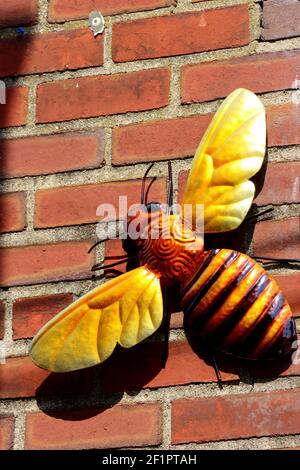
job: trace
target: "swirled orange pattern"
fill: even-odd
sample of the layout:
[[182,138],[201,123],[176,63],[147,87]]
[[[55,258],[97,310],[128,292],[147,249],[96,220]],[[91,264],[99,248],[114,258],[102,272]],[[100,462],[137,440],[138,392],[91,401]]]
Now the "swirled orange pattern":
[[174,284],[174,282],[180,282],[189,277],[201,260],[203,251],[203,240],[197,237],[190,229],[186,228],[178,216],[171,215],[171,216],[159,212],[150,216],[149,221],[140,240],[140,261],[141,265],[145,264],[153,271],[160,275],[162,281],[167,285]]

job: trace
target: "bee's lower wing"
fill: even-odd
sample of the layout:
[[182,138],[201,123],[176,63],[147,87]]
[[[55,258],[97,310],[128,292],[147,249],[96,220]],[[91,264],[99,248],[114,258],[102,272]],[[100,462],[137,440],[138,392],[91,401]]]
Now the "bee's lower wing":
[[140,267],[106,283],[96,288],[72,304],[47,323],[37,334],[33,340],[30,353],[33,361],[40,367],[55,372],[66,372],[89,367],[102,362],[110,356],[118,343],[127,348],[133,346],[149,336],[159,328],[163,315],[163,306],[160,282],[156,275],[144,267]]

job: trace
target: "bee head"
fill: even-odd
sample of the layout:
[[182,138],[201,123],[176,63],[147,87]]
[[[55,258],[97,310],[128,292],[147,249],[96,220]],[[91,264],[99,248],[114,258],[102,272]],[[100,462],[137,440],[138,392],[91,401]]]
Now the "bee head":
[[151,239],[151,232],[149,228],[150,226],[154,227],[159,225],[159,220],[163,217],[167,216],[167,208],[163,204],[154,201],[146,204],[136,205],[134,209],[129,211],[126,218],[125,228],[126,234],[125,238],[123,240],[123,249],[127,252],[131,254],[137,253],[139,249],[141,240],[144,240],[150,237]]

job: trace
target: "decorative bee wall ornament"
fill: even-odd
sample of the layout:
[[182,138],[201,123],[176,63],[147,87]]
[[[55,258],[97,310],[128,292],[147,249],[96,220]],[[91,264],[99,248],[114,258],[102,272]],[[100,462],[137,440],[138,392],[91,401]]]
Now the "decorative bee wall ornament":
[[[176,215],[158,203],[147,204],[141,215],[146,235],[152,233],[152,228],[158,228],[158,237],[141,236],[137,239],[126,238],[123,244],[129,258],[136,257],[139,263],[138,267],[97,287],[72,304],[47,323],[32,340],[31,358],[39,367],[56,372],[67,372],[92,366],[103,362],[112,354],[117,344],[129,348],[149,337],[159,328],[163,321],[168,327],[170,315],[164,309],[162,289],[177,284],[180,290],[181,307],[185,315],[185,327],[194,335],[218,351],[227,352],[239,357],[256,360],[267,358],[276,358],[291,352],[296,338],[296,330],[290,307],[277,284],[255,260],[242,253],[228,249],[215,249],[205,252],[203,238],[196,233],[194,225],[196,204],[204,204],[204,233],[215,233],[232,231],[241,224],[250,209],[255,192],[255,184],[249,180],[261,169],[266,149],[266,123],[264,107],[256,95],[246,89],[238,89],[229,95],[217,112],[200,143],[194,158],[183,199],[183,204],[192,204],[192,227],[184,224],[184,214]],[[172,201],[172,186],[171,169],[169,165],[168,206]],[[145,174],[143,182],[141,203],[145,202]],[[167,226],[171,235],[167,239],[163,235]],[[134,217],[128,215],[127,227]]]

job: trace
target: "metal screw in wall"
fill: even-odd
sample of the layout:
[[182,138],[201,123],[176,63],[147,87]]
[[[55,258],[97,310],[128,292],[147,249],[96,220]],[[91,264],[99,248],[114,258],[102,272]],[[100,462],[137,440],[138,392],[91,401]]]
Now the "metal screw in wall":
[[105,23],[103,15],[100,12],[96,11],[92,11],[89,16],[89,24],[90,28],[93,32],[95,37],[98,35],[103,33],[105,27]]

